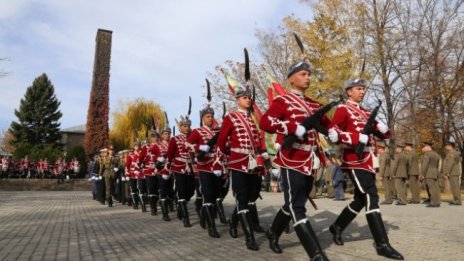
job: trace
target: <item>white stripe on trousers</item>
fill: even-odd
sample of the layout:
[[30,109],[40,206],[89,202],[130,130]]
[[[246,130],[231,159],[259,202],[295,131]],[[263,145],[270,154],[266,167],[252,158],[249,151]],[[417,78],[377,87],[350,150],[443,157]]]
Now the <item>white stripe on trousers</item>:
[[291,184],[290,184],[288,168],[286,168],[287,180],[288,186],[289,202],[289,208],[294,221],[295,222],[297,222],[295,214],[292,207],[292,203],[291,188]]

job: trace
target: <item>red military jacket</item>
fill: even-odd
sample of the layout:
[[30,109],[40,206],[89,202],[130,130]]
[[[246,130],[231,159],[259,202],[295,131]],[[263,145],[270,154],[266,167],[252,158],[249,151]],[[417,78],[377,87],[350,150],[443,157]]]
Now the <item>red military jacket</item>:
[[257,155],[259,155],[259,150],[261,147],[261,141],[257,127],[249,113],[240,110],[229,114],[224,117],[218,138],[217,145],[221,152],[229,155],[227,163],[227,168],[243,172],[249,172],[249,164],[254,161]]
[[167,160],[166,164],[168,170],[179,173],[184,174],[194,174],[192,169],[188,166],[192,166],[192,160],[188,149],[186,145],[186,139],[187,139],[186,135],[181,133],[181,134],[175,136],[170,139],[167,154]]
[[[260,128],[267,132],[279,134],[276,142],[281,145],[285,136],[295,134],[298,124],[307,117],[315,113],[322,105],[305,96],[294,93],[288,93],[275,99],[270,107],[262,117],[260,121]],[[293,169],[303,174],[308,175],[313,174],[313,169],[319,168],[321,158],[325,159],[318,143],[318,132],[311,128],[308,132],[308,137],[307,141],[297,140],[290,149],[281,148],[278,153],[274,161],[278,165],[285,168]],[[327,128],[331,127],[331,121],[324,115],[321,120],[321,125]]]
[[143,146],[141,152],[139,156],[139,166],[143,166],[142,176],[148,175],[153,176],[151,175],[155,175],[156,169],[155,167],[158,156],[159,157],[160,153],[160,149],[158,145],[159,144],[154,143],[150,144],[147,144]]
[[[200,145],[206,144],[215,134],[213,130],[206,126],[202,126],[202,127],[194,129],[189,135],[187,139],[186,144],[190,152],[194,153],[198,153]],[[206,154],[202,160],[197,162],[196,166],[198,171],[211,172],[213,171],[213,164],[218,160],[216,160],[219,155],[220,154],[216,153],[217,147],[213,146],[210,150],[210,152]]]
[[358,159],[354,149],[359,143],[359,137],[363,130],[371,113],[355,103],[349,101],[338,106],[335,112],[332,122],[339,131],[339,143],[344,143],[343,148],[342,169],[363,169],[373,173],[375,173],[373,162],[374,154],[377,150],[376,148],[375,137],[382,139],[388,139],[391,135],[390,129],[386,134],[382,134],[377,128],[377,122],[375,122],[374,133],[370,135],[368,144],[365,148],[362,159]]
[[133,178],[138,178],[138,177],[140,173],[139,165],[138,164],[139,152],[130,152],[127,157],[126,160],[125,173],[126,177]]

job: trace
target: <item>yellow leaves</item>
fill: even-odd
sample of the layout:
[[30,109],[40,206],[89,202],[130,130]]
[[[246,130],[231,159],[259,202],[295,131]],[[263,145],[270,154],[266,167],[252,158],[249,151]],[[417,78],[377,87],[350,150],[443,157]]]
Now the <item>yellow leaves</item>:
[[123,102],[124,101],[119,101],[116,109],[112,114],[113,119],[110,134],[110,142],[119,149],[129,148],[134,141],[139,140],[147,140],[152,127],[152,118],[154,119],[157,131],[164,128],[166,123],[163,110],[158,104],[152,101],[148,101],[142,98],[137,98],[136,100]]

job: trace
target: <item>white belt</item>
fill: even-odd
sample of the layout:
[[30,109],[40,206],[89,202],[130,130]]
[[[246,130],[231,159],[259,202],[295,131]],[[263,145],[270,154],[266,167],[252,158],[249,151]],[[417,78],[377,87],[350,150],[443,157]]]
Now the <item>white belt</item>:
[[235,148],[231,148],[231,151],[242,154],[249,155],[249,154],[254,155],[254,152],[250,151],[252,150],[245,149]]
[[317,146],[302,144],[297,143],[293,143],[292,148],[299,149],[297,150],[310,151],[315,151],[317,150]]
[[186,163],[190,163],[190,160],[178,157],[176,157],[175,160]]

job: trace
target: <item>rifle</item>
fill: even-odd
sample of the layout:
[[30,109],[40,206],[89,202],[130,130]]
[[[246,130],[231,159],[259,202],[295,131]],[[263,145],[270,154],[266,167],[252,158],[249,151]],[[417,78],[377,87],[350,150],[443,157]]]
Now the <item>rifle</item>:
[[[362,132],[362,134],[364,134],[368,136],[373,133],[375,120],[376,116],[377,115],[382,103],[379,99],[379,103],[378,106],[376,106],[369,117],[365,126]],[[362,159],[363,154],[365,146],[365,144],[359,142],[357,146],[355,147],[355,151],[358,158],[358,159]]]
[[318,208],[316,204],[312,198],[308,195],[308,200],[311,204],[315,210],[318,210]]
[[[308,130],[312,128],[326,136],[328,135],[328,132],[320,123],[321,118],[334,107],[343,101],[343,100],[342,96],[338,101],[334,101],[327,104],[322,107],[312,115],[305,118],[300,124]],[[293,134],[286,137],[283,142],[283,147],[287,150],[291,148],[293,144],[299,138],[294,134]]]

